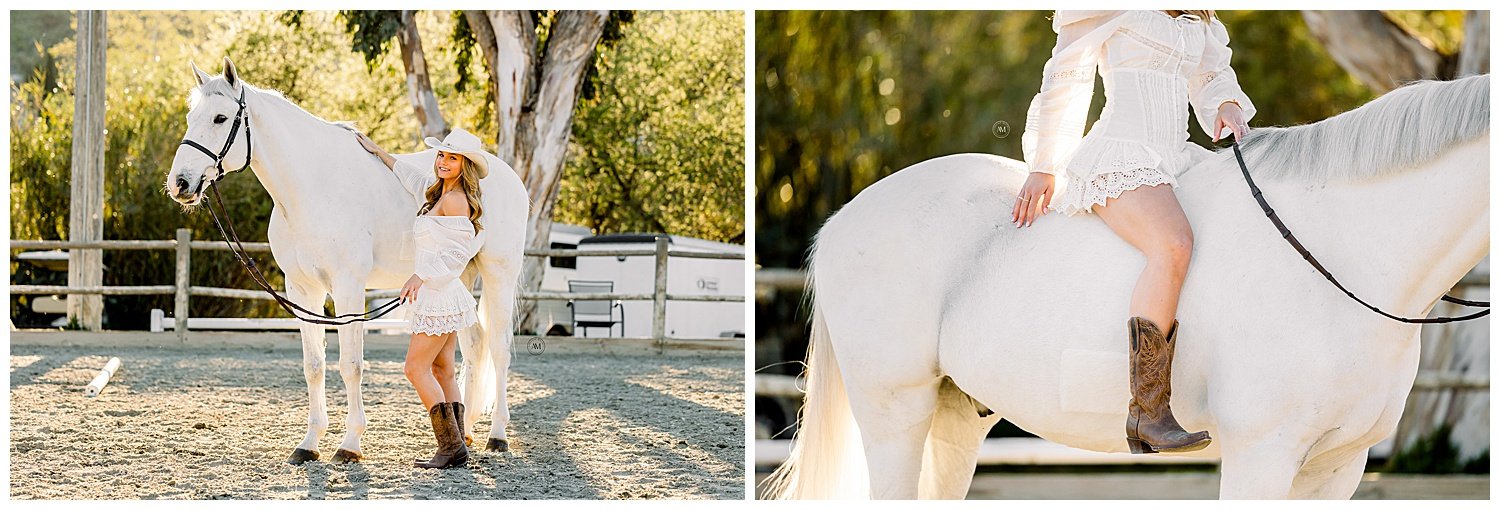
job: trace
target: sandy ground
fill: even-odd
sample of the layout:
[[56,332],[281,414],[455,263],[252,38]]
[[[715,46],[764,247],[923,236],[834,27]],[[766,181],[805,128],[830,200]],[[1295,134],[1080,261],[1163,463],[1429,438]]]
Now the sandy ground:
[[[363,441],[365,461],[348,466],[319,461],[293,467],[284,461],[306,432],[307,406],[299,349],[262,347],[158,348],[41,347],[15,344],[11,348],[11,497],[18,499],[377,499],[510,499],[681,498],[744,499],[744,365],[740,354],[633,355],[529,353],[519,345],[510,377],[512,451],[504,453],[474,452],[467,469],[422,470],[411,467],[412,458],[429,456],[435,445],[425,413],[401,373],[402,349],[367,348],[368,370],[363,384],[368,425]],[[319,447],[324,460],[330,459],[342,436],[346,407],[342,380],[334,370],[327,377],[330,426]],[[110,356],[119,356],[124,364],[100,397],[86,398],[81,390]],[[476,425],[478,445],[490,428],[487,415]],[[332,346],[328,360],[338,360]]]

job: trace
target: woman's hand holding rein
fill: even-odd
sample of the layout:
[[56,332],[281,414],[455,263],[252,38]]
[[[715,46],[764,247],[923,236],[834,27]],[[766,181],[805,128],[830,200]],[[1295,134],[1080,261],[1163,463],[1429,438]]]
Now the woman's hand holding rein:
[[1228,127],[1234,135],[1236,141],[1242,140],[1249,129],[1248,125],[1244,118],[1244,112],[1240,105],[1235,100],[1225,100],[1219,107],[1214,130],[1211,136],[1214,142],[1218,142],[1224,128]]

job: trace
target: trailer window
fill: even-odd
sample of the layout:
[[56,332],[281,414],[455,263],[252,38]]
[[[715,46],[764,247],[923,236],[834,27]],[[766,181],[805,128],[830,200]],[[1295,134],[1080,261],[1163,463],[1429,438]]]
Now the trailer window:
[[[577,257],[549,257],[550,261],[549,266],[556,268],[577,269]],[[551,249],[561,249],[572,250],[577,249],[577,245],[564,243],[553,242],[549,244]]]

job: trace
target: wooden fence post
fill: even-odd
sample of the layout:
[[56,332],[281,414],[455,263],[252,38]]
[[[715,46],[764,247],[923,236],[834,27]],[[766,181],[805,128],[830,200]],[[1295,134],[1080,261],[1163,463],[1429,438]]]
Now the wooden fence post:
[[[106,17],[105,11],[78,10],[77,14],[75,79],[70,201],[68,239],[74,241],[102,241],[103,215],[105,133]],[[69,287],[94,287],[102,285],[102,249],[75,249],[69,251],[68,282]],[[68,317],[86,330],[102,329],[103,295],[70,294],[67,298]]]
[[180,227],[176,232],[176,262],[174,318],[174,330],[180,343],[185,343],[186,339],[189,311],[189,297],[192,230]]
[[666,334],[665,326],[667,284],[668,240],[664,235],[655,239],[655,280],[653,294],[653,311],[652,334],[659,352],[664,348]]

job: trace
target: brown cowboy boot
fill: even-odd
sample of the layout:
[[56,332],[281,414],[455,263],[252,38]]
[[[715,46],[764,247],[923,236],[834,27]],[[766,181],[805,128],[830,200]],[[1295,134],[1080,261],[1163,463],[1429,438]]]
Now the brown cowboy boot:
[[1176,421],[1169,407],[1171,394],[1170,381],[1177,323],[1174,319],[1170,332],[1164,335],[1156,324],[1142,317],[1133,317],[1127,322],[1131,337],[1130,376],[1131,399],[1126,430],[1127,442],[1132,453],[1185,452],[1203,449],[1212,441],[1206,431],[1188,433]]
[[460,435],[463,439],[465,446],[472,445],[472,439],[466,429],[465,431],[465,406],[460,402],[452,402],[453,409],[455,417],[455,421],[457,422]]
[[453,409],[451,404],[445,402],[434,405],[429,412],[430,418],[438,444],[438,448],[431,459],[426,461],[418,461],[414,463],[415,467],[428,468],[444,468],[465,465],[467,458],[467,451],[454,419]]

